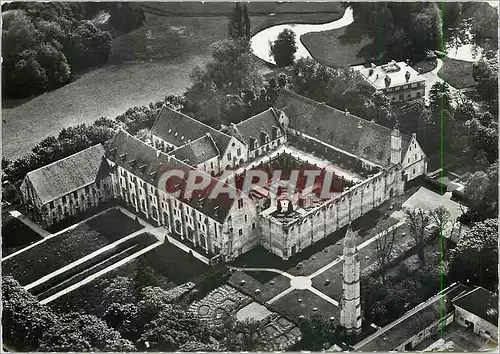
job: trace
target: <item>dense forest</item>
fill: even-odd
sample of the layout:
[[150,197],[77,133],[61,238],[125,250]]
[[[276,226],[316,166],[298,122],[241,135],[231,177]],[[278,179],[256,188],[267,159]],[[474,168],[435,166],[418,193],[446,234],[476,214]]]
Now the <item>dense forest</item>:
[[[32,2],[16,2],[2,5],[2,42],[3,60],[2,75],[3,97],[20,98],[38,94],[55,89],[71,82],[75,74],[106,63],[110,54],[112,37],[131,31],[144,23],[145,17],[141,9],[129,3],[92,3],[78,2],[72,3],[52,2],[48,3]],[[106,21],[94,21],[95,16],[102,13],[108,15]]]

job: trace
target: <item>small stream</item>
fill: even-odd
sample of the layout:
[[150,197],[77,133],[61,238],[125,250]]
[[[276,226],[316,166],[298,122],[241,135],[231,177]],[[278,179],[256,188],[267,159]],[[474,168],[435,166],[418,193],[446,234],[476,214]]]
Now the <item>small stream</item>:
[[274,59],[270,54],[270,47],[269,42],[275,41],[280,33],[285,29],[289,29],[293,31],[297,37],[295,39],[298,50],[295,54],[295,59],[306,58],[310,58],[311,56],[309,52],[299,39],[304,34],[312,32],[320,32],[344,27],[351,24],[353,21],[353,12],[350,7],[345,10],[344,15],[340,19],[324,24],[283,24],[270,27],[263,30],[257,33],[252,37],[251,44],[252,49],[255,55],[265,61],[274,64]]
[[[288,29],[294,32],[296,36],[295,40],[298,49],[295,55],[295,59],[306,58],[311,58],[310,53],[300,40],[300,37],[304,34],[312,32],[319,32],[337,29],[350,25],[353,21],[353,11],[351,7],[348,7],[340,19],[328,23],[320,24],[302,24],[294,23],[277,25],[265,29],[255,34],[252,38],[251,43],[251,47],[255,55],[266,62],[274,64],[274,59],[270,54],[270,42],[275,41],[278,36],[284,29]],[[479,58],[483,49],[472,43],[472,37],[468,29],[460,28],[452,37],[446,39],[446,57],[472,62]]]

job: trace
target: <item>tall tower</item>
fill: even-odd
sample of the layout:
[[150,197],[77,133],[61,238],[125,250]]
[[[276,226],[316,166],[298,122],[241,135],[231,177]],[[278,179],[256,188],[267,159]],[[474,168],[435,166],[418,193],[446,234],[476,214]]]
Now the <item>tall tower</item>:
[[397,164],[401,163],[402,155],[402,137],[400,132],[398,128],[396,127],[392,130],[391,137],[391,155],[390,160],[391,164]]
[[359,253],[355,241],[356,234],[352,231],[351,224],[349,224],[344,243],[344,249],[343,254],[344,258],[343,269],[343,277],[340,319],[340,325],[346,328],[347,334],[353,334],[358,335],[361,331],[361,315],[360,292],[360,260]]

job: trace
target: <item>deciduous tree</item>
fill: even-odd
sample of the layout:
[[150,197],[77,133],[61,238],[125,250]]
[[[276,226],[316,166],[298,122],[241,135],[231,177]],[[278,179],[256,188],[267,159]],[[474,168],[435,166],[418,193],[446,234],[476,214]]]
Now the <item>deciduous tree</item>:
[[288,66],[293,64],[297,47],[295,41],[296,34],[293,31],[288,29],[284,29],[278,36],[276,40],[270,45],[270,53],[273,57],[276,65],[281,66]]
[[421,262],[425,264],[424,246],[424,242],[426,234],[426,228],[429,224],[429,218],[427,214],[423,209],[418,208],[416,209],[406,209],[405,213],[406,217],[406,221],[408,225],[416,247],[418,256]]

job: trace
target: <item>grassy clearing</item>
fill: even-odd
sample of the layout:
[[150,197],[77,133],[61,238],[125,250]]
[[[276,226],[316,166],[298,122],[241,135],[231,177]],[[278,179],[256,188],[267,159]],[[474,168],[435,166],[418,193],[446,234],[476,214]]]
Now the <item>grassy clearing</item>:
[[443,59],[443,66],[439,72],[438,71],[438,76],[452,86],[458,89],[475,86],[476,84],[473,78],[472,73],[472,62],[448,58],[447,57]]
[[129,234],[139,230],[143,227],[117,210],[113,209],[90,220],[77,226],[76,228],[50,239],[2,263],[2,270],[5,275],[11,275],[19,281],[21,285],[26,285],[39,279],[43,276],[55,271]]
[[376,52],[376,48],[372,39],[366,36],[355,27],[355,23],[346,27],[329,31],[308,33],[302,36],[301,40],[304,45],[309,51],[314,59],[324,65],[336,68],[339,67],[348,67],[353,65],[365,63],[375,56]]
[[27,226],[19,220],[7,214],[2,214],[2,253],[4,257],[15,252],[33,243],[42,239],[40,235]]

